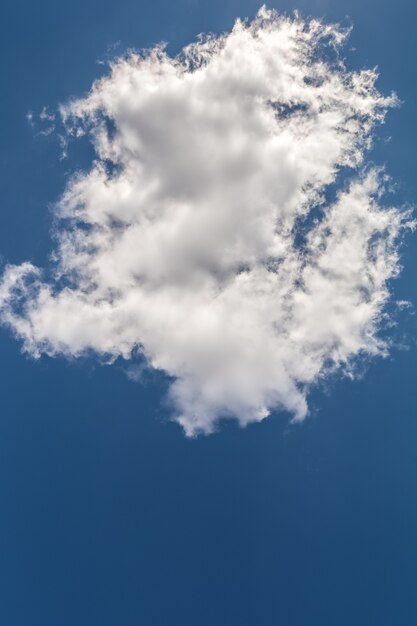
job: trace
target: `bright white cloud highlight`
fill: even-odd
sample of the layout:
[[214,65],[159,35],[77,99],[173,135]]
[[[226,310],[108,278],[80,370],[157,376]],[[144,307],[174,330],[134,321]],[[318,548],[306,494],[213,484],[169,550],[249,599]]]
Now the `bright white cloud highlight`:
[[[23,342],[25,350],[36,357],[40,354],[78,356],[91,349],[107,358],[130,358],[139,348],[150,367],[162,370],[175,379],[169,390],[174,416],[188,435],[211,432],[220,416],[234,416],[242,425],[265,418],[272,409],[289,411],[296,422],[307,415],[306,395],[310,386],[334,369],[351,370],[356,356],[381,354],[387,348],[378,335],[389,293],[386,282],[399,272],[397,240],[405,218],[397,209],[381,207],[382,173],[368,168],[364,175],[364,158],[374,124],[382,121],[395,97],[383,98],[375,88],[376,73],[372,71],[349,73],[336,55],[347,34],[336,27],[297,18],[283,18],[263,8],[252,23],[236,22],[231,34],[203,39],[172,60],[161,47],[142,55],[131,54],[114,62],[109,75],[95,83],[88,95],[61,108],[70,134],[90,133],[98,156],[90,171],[73,176],[56,208],[60,221],[53,276],[48,281],[31,263],[7,267],[0,286],[1,318]],[[353,168],[351,180],[328,202],[342,168]]]

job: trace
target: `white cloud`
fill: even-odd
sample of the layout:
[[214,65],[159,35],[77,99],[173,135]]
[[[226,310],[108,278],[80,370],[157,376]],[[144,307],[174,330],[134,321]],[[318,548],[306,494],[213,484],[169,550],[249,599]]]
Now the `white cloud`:
[[[98,156],[90,171],[72,178],[57,206],[60,222],[53,277],[48,281],[29,263],[7,267],[0,286],[1,318],[21,338],[28,353],[77,356],[90,349],[107,358],[128,358],[140,348],[150,367],[162,370],[175,379],[169,391],[175,417],[188,435],[212,431],[221,416],[233,416],[242,424],[263,419],[273,409],[286,409],[298,421],[307,415],[306,395],[310,386],[335,368],[350,369],[356,356],[382,354],[387,348],[378,335],[389,293],[386,282],[399,271],[396,241],[406,218],[397,209],[380,206],[384,175],[370,168],[365,175],[363,160],[374,124],[383,121],[386,108],[396,103],[395,97],[384,98],[375,89],[376,72],[349,73],[337,57],[346,34],[334,26],[281,17],[263,8],[252,23],[237,22],[232,32],[220,37],[209,37],[187,47],[179,57],[172,60],[161,47],[142,55],[132,53],[114,62],[108,76],[96,82],[86,97],[69,103],[60,110],[70,134],[90,133]],[[328,201],[342,167],[352,168],[352,181]]]

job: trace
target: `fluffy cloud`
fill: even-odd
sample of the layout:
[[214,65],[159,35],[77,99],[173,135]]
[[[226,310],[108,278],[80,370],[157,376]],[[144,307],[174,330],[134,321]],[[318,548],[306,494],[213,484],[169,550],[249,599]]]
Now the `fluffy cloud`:
[[[295,421],[304,419],[308,411],[306,397],[309,387],[335,369],[351,371],[357,356],[382,354],[387,348],[378,335],[389,295],[387,281],[398,273],[397,239],[406,219],[397,209],[381,206],[384,176],[363,163],[375,123],[382,122],[387,107],[396,103],[394,97],[383,98],[376,89],[374,71],[348,72],[337,55],[347,33],[321,22],[282,17],[263,8],[252,23],[237,21],[231,33],[207,37],[185,48],[177,58],[170,58],[161,46],[142,54],[132,53],[114,62],[108,75],[95,83],[87,96],[63,106],[61,112],[69,134],[89,133],[98,155],[89,172],[76,174],[70,181],[56,208],[60,224],[51,277],[29,263],[6,267],[0,286],[1,318],[22,341],[29,354],[77,356],[91,350],[111,360],[121,357],[128,360],[139,350],[150,367],[166,372],[173,380],[169,394],[175,418],[189,435],[211,432],[220,417],[233,416],[242,424],[265,418],[272,409],[287,410]],[[338,178],[350,168],[351,181],[337,186]]]

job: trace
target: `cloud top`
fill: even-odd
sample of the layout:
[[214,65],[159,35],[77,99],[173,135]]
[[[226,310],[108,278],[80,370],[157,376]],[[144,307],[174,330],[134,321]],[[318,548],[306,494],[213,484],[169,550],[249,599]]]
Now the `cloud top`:
[[[383,121],[387,107],[396,103],[394,97],[383,98],[375,88],[375,71],[348,72],[337,54],[347,34],[334,25],[282,16],[263,8],[252,22],[237,21],[231,33],[202,38],[171,59],[161,46],[142,54],[131,53],[113,62],[109,74],[94,84],[88,95],[61,108],[69,134],[90,134],[97,157],[88,173],[78,173],[70,180],[56,210],[59,223],[53,270],[49,278],[29,263],[6,267],[0,286],[0,319],[14,331],[30,354],[78,356],[91,350],[110,359],[130,359],[139,349],[150,367],[165,371],[173,380],[169,393],[174,416],[188,435],[211,432],[221,417],[233,416],[242,424],[263,419],[274,409],[289,411],[293,420],[302,420],[308,412],[306,398],[309,387],[334,369],[350,370],[357,356],[382,354],[386,347],[378,334],[389,294],[387,281],[399,272],[397,240],[405,219],[398,209],[380,206],[385,176],[363,163],[374,125]],[[337,186],[342,169],[351,168],[351,181]]]

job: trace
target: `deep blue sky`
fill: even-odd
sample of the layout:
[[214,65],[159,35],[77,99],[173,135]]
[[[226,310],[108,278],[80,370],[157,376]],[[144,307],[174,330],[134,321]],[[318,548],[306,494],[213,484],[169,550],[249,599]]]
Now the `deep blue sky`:
[[[155,376],[143,386],[130,382],[119,366],[101,367],[87,360],[73,364],[60,359],[28,360],[5,329],[0,334],[0,626],[415,626],[417,622],[417,334],[416,315],[401,315],[395,335],[408,349],[394,350],[390,358],[373,363],[360,382],[336,381],[311,395],[312,415],[301,427],[288,427],[283,415],[245,429],[226,423],[217,435],[188,441],[159,404],[165,381]],[[51,248],[49,206],[63,190],[66,174],[89,159],[85,146],[72,146],[68,160],[60,161],[57,139],[38,137],[26,121],[26,114],[82,94],[105,68],[96,61],[106,58],[108,46],[120,42],[118,49],[145,47],[164,39],[173,53],[203,31],[229,30],[236,16],[253,16],[259,5],[251,0],[120,2],[79,0],[53,3],[3,0],[0,16],[0,252],[2,263],[29,260],[43,265]],[[395,90],[405,104],[390,113],[373,155],[399,182],[398,198],[415,203],[417,192],[415,147],[417,143],[415,62],[417,35],[417,10],[414,1],[301,1],[297,4],[272,2],[268,6],[355,24],[347,63],[352,67],[379,66],[381,91]],[[394,286],[395,298],[417,301],[416,236],[410,237],[403,256],[404,272]]]

